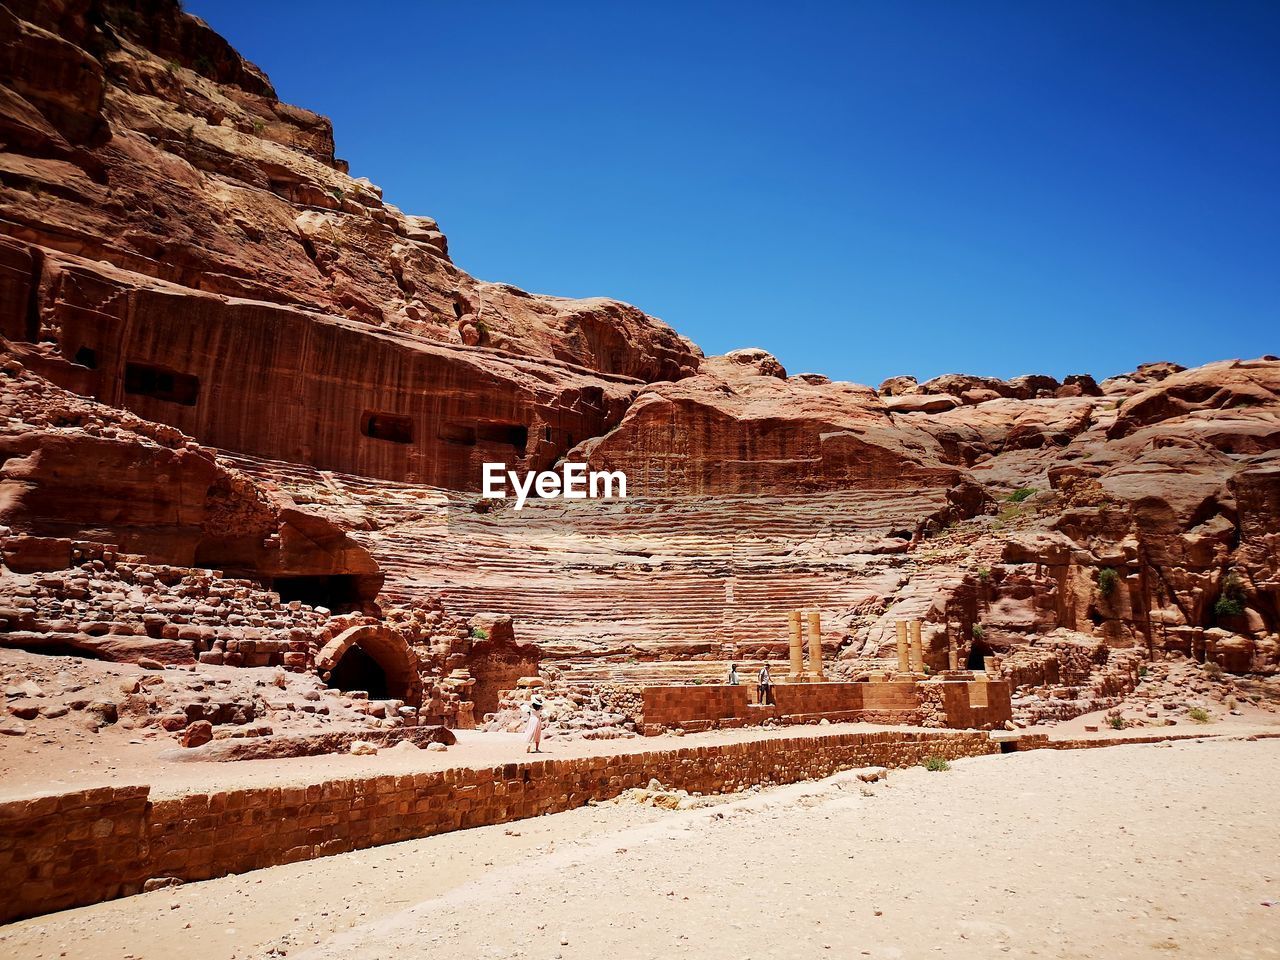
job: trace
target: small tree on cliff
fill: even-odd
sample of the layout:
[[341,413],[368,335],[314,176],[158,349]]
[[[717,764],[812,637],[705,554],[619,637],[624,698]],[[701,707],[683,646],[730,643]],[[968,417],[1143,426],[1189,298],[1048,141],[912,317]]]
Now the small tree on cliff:
[[1243,613],[1245,596],[1242,581],[1233,571],[1224,579],[1221,592],[1214,606],[1215,615],[1219,618],[1237,616]]
[[1119,575],[1117,571],[1110,567],[1105,567],[1098,573],[1098,586],[1099,594],[1103,597],[1109,597],[1114,593],[1119,580]]

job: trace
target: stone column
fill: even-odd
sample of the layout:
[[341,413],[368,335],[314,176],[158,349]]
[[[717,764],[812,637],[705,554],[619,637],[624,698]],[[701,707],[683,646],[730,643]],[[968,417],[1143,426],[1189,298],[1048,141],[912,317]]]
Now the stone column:
[[897,638],[898,668],[900,673],[906,673],[910,672],[910,664],[906,622],[900,620],[896,622]]
[[917,620],[911,620],[911,642],[910,649],[913,672],[923,672],[924,668],[921,621]]
[[954,671],[958,670],[958,652],[956,642],[953,637],[949,637],[948,644],[948,667],[950,671]]
[[789,611],[790,646],[789,650],[790,656],[790,673],[793,681],[800,681],[803,677],[803,646],[800,610]]
[[810,673],[815,681],[820,681],[824,679],[823,661],[821,642],[821,624],[819,611],[812,610],[807,613],[808,629],[809,663]]

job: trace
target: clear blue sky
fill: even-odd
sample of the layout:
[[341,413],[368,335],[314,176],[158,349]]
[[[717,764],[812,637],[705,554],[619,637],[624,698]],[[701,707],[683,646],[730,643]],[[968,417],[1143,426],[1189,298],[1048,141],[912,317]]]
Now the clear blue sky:
[[888,375],[1092,373],[1101,378],[1159,358],[1191,365],[1223,357],[1280,353],[1280,3],[1224,0],[778,3],[724,2],[378,2],[187,0],[187,5],[269,73],[282,98],[333,117],[339,153],[405,211],[438,217],[457,263],[476,276],[556,295],[618,297],[662,318],[713,354],[748,345],[769,349],[789,368],[875,384]]

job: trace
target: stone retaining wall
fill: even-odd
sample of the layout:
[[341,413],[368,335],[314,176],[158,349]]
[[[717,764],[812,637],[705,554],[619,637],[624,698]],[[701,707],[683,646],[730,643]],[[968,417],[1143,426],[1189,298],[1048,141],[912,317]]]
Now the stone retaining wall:
[[137,892],[148,875],[149,786],[124,786],[98,788],[0,803],[0,874],[6,879],[0,891],[0,922]]
[[979,679],[970,681],[936,680],[925,683],[910,681],[780,683],[772,687],[773,705],[755,704],[756,685],[687,684],[644,687],[643,733],[653,736],[677,727],[689,732],[758,725],[770,719],[783,724],[813,723],[825,718],[831,722],[869,722],[936,727],[990,729],[1002,726],[1012,715],[1008,682]]
[[148,786],[106,788],[0,803],[0,874],[7,879],[0,900],[0,922],[137,893],[149,878],[172,877],[193,881],[468,828],[558,812],[610,798],[655,778],[674,788],[707,794],[737,791],[755,784],[787,784],[867,765],[910,766],[929,756],[954,758],[995,753],[1000,748],[984,734],[889,731],[765,739],[742,743],[668,748],[628,754],[510,763],[502,766],[340,779],[299,787],[267,787],[148,800]]

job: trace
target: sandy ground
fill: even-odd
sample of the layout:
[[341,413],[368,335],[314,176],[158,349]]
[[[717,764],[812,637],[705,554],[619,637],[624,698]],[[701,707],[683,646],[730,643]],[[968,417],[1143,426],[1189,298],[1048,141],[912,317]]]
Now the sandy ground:
[[1280,957],[1280,832],[1275,829],[1275,797],[1280,795],[1280,741],[1206,740],[1070,752],[1042,751],[957,761],[948,772],[893,771],[885,783],[862,784],[852,774],[747,795],[708,809],[684,811],[605,805],[503,826],[482,828],[157,892],[0,927],[0,956],[19,958],[247,958],[289,956],[320,960],[454,958],[851,957],[1189,957]]
[[[1167,736],[1177,738],[1192,736],[1232,736],[1256,734],[1280,734],[1280,714],[1246,705],[1237,710],[1237,715],[1231,715],[1219,709],[1211,710],[1209,721],[1201,723],[1181,717],[1175,725],[1131,726],[1119,729],[1112,728],[1107,721],[1108,711],[1097,711],[1052,724],[1033,725],[1018,732],[1047,734],[1053,740],[1129,739],[1134,738]],[[1093,732],[1087,727],[1096,727]]]
[[[137,731],[110,727],[78,739],[50,734],[39,738],[0,738],[0,800],[53,793],[89,786],[151,784],[153,799],[186,793],[266,786],[304,785],[344,777],[409,773],[463,766],[492,766],[515,761],[603,755],[786,738],[801,738],[845,732],[858,733],[919,728],[858,723],[764,729],[759,728],[713,731],[681,737],[668,736],[607,740],[560,740],[544,742],[542,755],[526,755],[522,734],[455,731],[459,742],[444,752],[385,750],[375,756],[337,755],[229,762],[177,762],[158,759],[161,753],[177,747],[171,737],[140,739]],[[1103,714],[1091,714],[1054,727],[1034,728],[1027,732],[1044,732],[1055,738],[1110,739],[1139,736],[1238,735],[1280,732],[1277,714],[1250,713],[1239,717],[1224,716],[1204,725],[1112,730],[1102,722]],[[1085,723],[1100,725],[1097,733],[1084,733]],[[927,730],[938,735],[951,731]]]
[[[160,758],[177,750],[175,735],[138,725],[129,716],[93,732],[87,728],[82,715],[71,710],[61,717],[27,720],[22,736],[0,736],[0,800],[93,786],[150,784],[153,798],[192,792],[263,786],[305,785],[339,777],[415,772],[461,766],[492,766],[525,758],[523,739],[517,734],[458,731],[459,743],[445,752],[394,751],[372,756],[334,755],[225,763],[168,761]],[[71,698],[119,700],[121,681],[147,678],[151,673],[136,666],[0,650],[0,685],[34,679],[45,693],[32,703],[55,706]],[[1262,710],[1242,700],[1236,715],[1210,699],[1178,692],[1176,700],[1206,705],[1213,721],[1202,726],[1177,713],[1176,727],[1155,726],[1113,731],[1099,712],[1057,724],[1030,728],[1057,738],[1096,738],[1189,733],[1236,734],[1280,730],[1280,712]],[[559,739],[544,741],[544,755],[551,758],[604,755],[688,746],[810,736],[816,733],[853,732],[913,728],[860,724],[838,724],[825,727],[751,728],[710,732],[678,738],[671,736],[603,740]],[[280,670],[201,666],[195,673],[168,670],[161,673],[170,686],[197,679],[218,700],[232,696],[226,687],[258,689]],[[314,732],[350,727],[331,718],[275,714],[270,723],[282,733]],[[1280,684],[1269,681],[1258,688],[1280,701]],[[288,674],[290,685],[317,686],[313,678]],[[1135,696],[1133,714],[1150,704]],[[1085,725],[1098,726],[1098,733],[1086,733]]]
[[[192,792],[266,786],[303,785],[343,777],[420,772],[463,766],[494,766],[515,761],[619,754],[771,739],[803,738],[840,732],[865,733],[887,730],[917,730],[921,728],[859,724],[837,724],[823,727],[801,726],[767,730],[759,728],[714,731],[683,737],[660,736],[628,739],[544,741],[541,754],[527,754],[522,734],[454,730],[459,742],[444,752],[385,750],[374,756],[343,754],[283,759],[224,762],[176,762],[157,759],[160,752],[174,749],[174,742],[143,742],[130,739],[130,731],[102,731],[89,751],[75,743],[47,743],[24,745],[19,741],[0,739],[0,800],[99,785],[151,784],[153,798]],[[952,731],[928,730],[923,732],[943,735]]]

